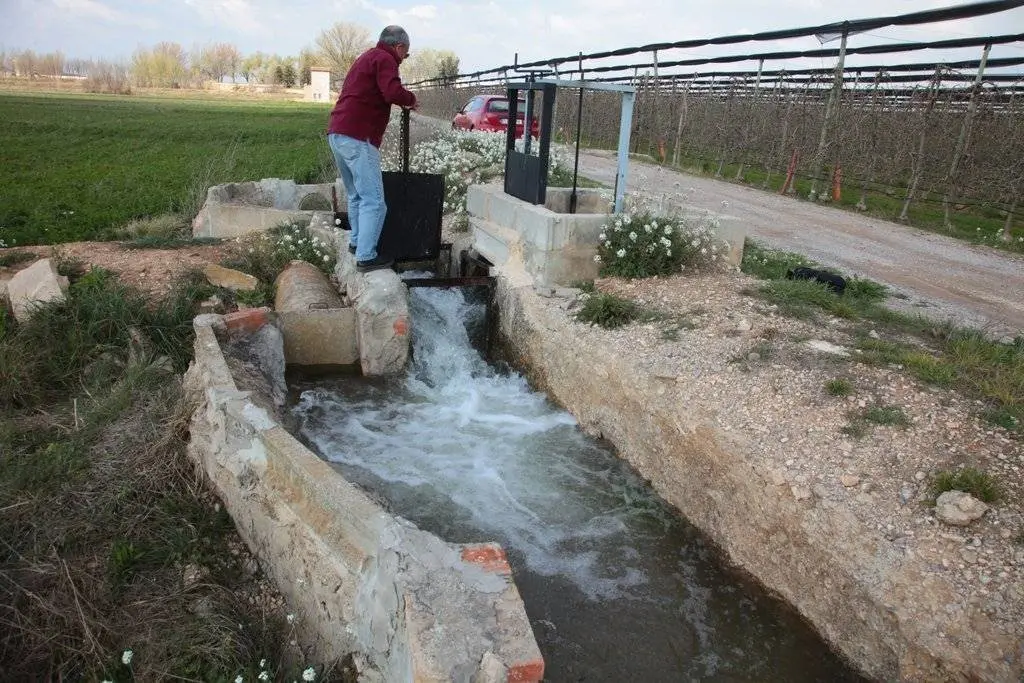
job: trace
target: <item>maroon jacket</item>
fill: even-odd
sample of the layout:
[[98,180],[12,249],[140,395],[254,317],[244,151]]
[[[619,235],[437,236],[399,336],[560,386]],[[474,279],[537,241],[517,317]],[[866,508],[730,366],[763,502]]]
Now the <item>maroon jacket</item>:
[[413,107],[416,103],[416,96],[402,86],[398,70],[399,58],[393,47],[379,41],[376,46],[365,52],[355,61],[346,76],[337,102],[330,115],[328,133],[342,134],[352,138],[369,142],[379,148],[390,117],[391,105]]

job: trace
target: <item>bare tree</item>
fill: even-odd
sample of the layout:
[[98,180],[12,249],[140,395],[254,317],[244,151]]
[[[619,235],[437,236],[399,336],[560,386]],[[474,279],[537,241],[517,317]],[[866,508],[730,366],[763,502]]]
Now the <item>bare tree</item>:
[[37,69],[37,58],[35,54],[32,50],[26,50],[19,52],[14,52],[11,56],[14,73],[20,77],[33,77]]
[[[459,59],[455,53],[449,50],[439,50],[431,48],[424,48],[415,51],[409,59],[402,63],[401,70],[403,81],[413,83],[429,79],[439,78],[443,76],[442,70],[447,70],[449,76],[457,75]],[[455,74],[451,73],[453,66]]]
[[454,83],[459,74],[460,61],[457,55],[450,51],[441,51],[442,55],[439,60],[437,70],[435,77],[439,78],[442,86],[449,86]]
[[926,163],[925,148],[931,115],[937,101],[941,87],[942,66],[936,68],[935,74],[928,90],[925,95],[925,104],[920,113],[919,135],[916,152],[912,156],[912,170],[910,183],[907,189],[905,200],[899,218],[902,222],[908,220],[909,207],[914,198],[921,180]]
[[265,55],[261,52],[257,51],[256,53],[247,56],[241,59],[239,66],[239,73],[245,80],[249,84],[252,80],[257,79],[266,59]]
[[320,59],[318,53],[307,46],[300,51],[298,59],[298,75],[299,85],[307,85],[311,83],[311,68],[320,66]]
[[330,68],[334,79],[343,79],[353,63],[360,54],[372,46],[370,32],[365,28],[357,24],[346,22],[339,22],[321,33],[316,40],[316,46],[323,65]]
[[188,62],[185,51],[178,43],[168,42],[160,42],[152,50],[138,49],[133,56],[130,69],[135,84],[141,87],[180,87],[188,81]]
[[88,92],[131,95],[129,70],[126,65],[119,63],[100,61],[94,63],[90,61],[87,77],[83,84],[83,89]]
[[229,76],[233,78],[238,69],[240,58],[239,52],[235,46],[228,43],[215,43],[203,47],[198,52],[194,63],[201,75],[206,78],[219,83],[223,81],[225,76]]
[[88,76],[95,65],[94,61],[78,58],[68,59],[65,65],[65,72],[70,75],[75,76]]

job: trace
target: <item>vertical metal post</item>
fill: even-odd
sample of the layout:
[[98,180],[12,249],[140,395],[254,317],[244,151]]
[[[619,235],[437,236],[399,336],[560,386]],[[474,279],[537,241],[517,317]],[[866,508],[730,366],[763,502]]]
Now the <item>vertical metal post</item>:
[[406,108],[402,108],[401,115],[400,141],[402,158],[402,171],[409,174],[410,166],[410,109]]
[[618,162],[615,186],[615,206],[614,211],[618,213],[622,212],[626,186],[633,112],[635,101],[635,93],[627,92],[622,94],[618,155]]
[[538,193],[536,199],[536,204],[544,204],[546,196],[550,151],[550,145],[552,134],[551,126],[556,98],[556,85],[545,84],[542,91],[543,97],[540,132],[538,155],[540,174],[538,180]]
[[943,202],[944,216],[944,226],[948,231],[952,228],[950,204],[952,185],[956,178],[961,160],[970,138],[977,106],[977,99],[987,62],[991,49],[991,44],[985,44],[975,80],[973,84],[966,114],[962,124],[953,154],[951,165],[945,177]]
[[658,103],[660,99],[661,92],[659,75],[658,50],[652,51],[653,63],[654,91],[651,101],[653,114],[652,118],[647,150],[650,155],[652,142],[658,148],[659,158],[664,144],[660,141],[659,116]]
[[680,150],[683,127],[688,113],[688,94],[692,81],[687,81],[686,85],[683,91],[682,100],[678,122],[675,139],[672,163],[674,167],[679,165],[680,157]]
[[[578,105],[576,125],[575,155],[572,192],[570,196],[569,214],[575,214],[578,202],[577,190],[581,135],[583,99],[584,89],[581,82],[578,97]],[[582,51],[579,54],[581,77],[582,82]]]
[[813,201],[818,197],[818,181],[823,171],[825,150],[827,146],[828,138],[834,109],[841,95],[843,80],[843,72],[849,31],[844,25],[832,89],[828,98],[816,153],[812,170],[812,187],[809,198]]
[[[523,133],[524,145],[523,151],[525,155],[529,155],[531,147],[532,135],[532,123],[534,111],[534,90],[528,87],[526,93],[526,110],[524,120],[524,129]],[[527,83],[531,85],[533,80],[532,76],[527,76]],[[510,119],[510,124],[514,127],[516,124],[514,119]]]
[[[509,117],[510,125],[505,127],[505,159],[509,159],[509,153],[515,150],[515,123],[516,119],[519,115],[519,88],[508,88],[509,106]],[[509,178],[508,167],[505,170],[505,177]]]

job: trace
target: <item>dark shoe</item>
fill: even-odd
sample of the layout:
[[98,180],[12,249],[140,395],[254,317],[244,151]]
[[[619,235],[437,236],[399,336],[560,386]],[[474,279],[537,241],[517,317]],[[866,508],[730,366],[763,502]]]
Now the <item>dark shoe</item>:
[[357,261],[357,272],[364,273],[371,271],[390,268],[394,263],[393,259],[378,256],[377,258],[367,261]]
[[356,252],[356,246],[350,244],[348,247],[349,254],[350,253],[354,255]]

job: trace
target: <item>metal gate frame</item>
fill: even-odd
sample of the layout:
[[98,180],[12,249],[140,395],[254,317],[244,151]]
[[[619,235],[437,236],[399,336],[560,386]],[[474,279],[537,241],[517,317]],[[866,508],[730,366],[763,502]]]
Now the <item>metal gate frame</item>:
[[[506,134],[505,193],[536,205],[543,204],[546,198],[547,180],[550,153],[551,127],[557,87],[621,93],[621,108],[617,160],[617,168],[614,193],[616,214],[622,211],[628,176],[629,149],[636,95],[636,87],[593,81],[552,79],[543,78],[508,84],[509,124]],[[530,151],[531,130],[527,122],[532,121],[533,107],[533,92],[538,90],[544,93],[543,109],[540,123],[539,154],[531,159]],[[524,122],[524,152],[515,151],[515,122],[518,111],[518,95],[520,90],[527,90],[527,110]]]

